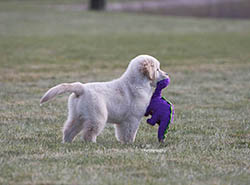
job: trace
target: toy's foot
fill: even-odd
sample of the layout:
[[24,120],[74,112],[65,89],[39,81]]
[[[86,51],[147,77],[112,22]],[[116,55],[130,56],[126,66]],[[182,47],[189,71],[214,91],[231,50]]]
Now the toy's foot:
[[164,143],[164,139],[159,139],[160,144],[161,143]]
[[153,126],[156,124],[156,123],[151,120],[153,119],[147,119],[147,123]]

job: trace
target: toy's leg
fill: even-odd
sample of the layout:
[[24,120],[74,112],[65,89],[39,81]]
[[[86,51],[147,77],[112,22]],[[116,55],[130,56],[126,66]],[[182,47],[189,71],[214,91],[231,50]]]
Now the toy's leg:
[[159,117],[157,113],[154,113],[150,119],[147,119],[147,123],[148,123],[153,126],[155,125],[157,121],[159,121],[158,117],[159,119]]
[[159,142],[163,142],[164,138],[165,140],[165,134],[166,136],[169,127],[170,121],[170,116],[164,116],[164,119],[162,119],[160,125],[158,129],[158,138]]

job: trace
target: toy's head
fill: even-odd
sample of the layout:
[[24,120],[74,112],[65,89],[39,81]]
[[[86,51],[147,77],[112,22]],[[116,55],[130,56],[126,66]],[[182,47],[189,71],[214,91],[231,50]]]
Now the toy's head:
[[158,89],[162,89],[168,86],[170,82],[170,78],[169,77],[166,79],[162,80],[157,83],[157,87]]

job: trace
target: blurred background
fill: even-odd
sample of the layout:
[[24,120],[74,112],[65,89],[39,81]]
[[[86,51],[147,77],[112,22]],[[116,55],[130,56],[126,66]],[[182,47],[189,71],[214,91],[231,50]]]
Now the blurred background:
[[99,10],[105,9],[109,11],[117,11],[140,12],[144,12],[151,13],[168,15],[187,16],[212,17],[216,17],[239,18],[250,18],[250,0],[89,0],[89,8]]

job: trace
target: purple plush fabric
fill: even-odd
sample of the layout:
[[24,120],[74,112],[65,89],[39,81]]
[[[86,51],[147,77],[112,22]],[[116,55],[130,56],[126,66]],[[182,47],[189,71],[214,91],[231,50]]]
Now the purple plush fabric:
[[159,124],[158,133],[158,138],[159,142],[163,142],[164,139],[166,134],[169,127],[169,125],[172,121],[174,114],[174,106],[167,100],[163,97],[162,97],[161,93],[162,89],[163,89],[168,86],[170,82],[170,78],[166,79],[165,79],[158,82],[154,93],[152,96],[149,106],[148,106],[146,111],[145,116],[151,115],[153,116],[149,119],[147,119],[147,121],[150,125],[154,126],[157,122]]

